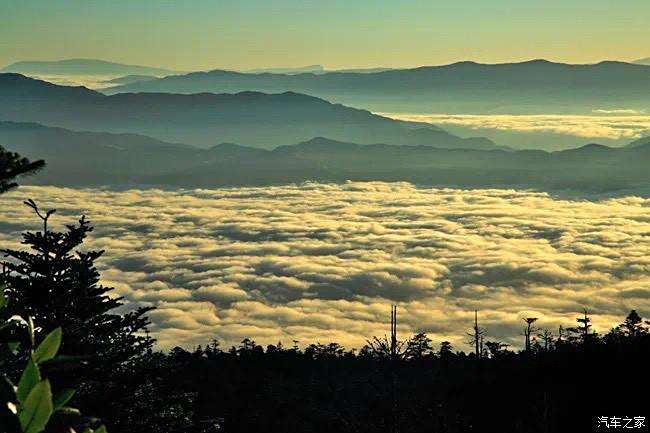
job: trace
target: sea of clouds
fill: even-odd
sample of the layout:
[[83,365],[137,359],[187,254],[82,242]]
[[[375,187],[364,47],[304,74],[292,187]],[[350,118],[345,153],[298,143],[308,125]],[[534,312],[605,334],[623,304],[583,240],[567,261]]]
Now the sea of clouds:
[[549,133],[596,139],[631,140],[645,136],[650,135],[650,115],[640,111],[624,109],[596,109],[593,115],[575,115],[553,114],[527,115],[493,114],[478,115],[470,114],[414,114],[392,113],[378,113],[384,116],[401,120],[430,123],[442,126],[460,126],[472,129],[487,129],[525,133]]
[[336,341],[350,347],[360,347],[370,336],[388,333],[391,303],[399,305],[399,332],[401,337],[424,330],[437,342],[447,339],[464,350],[476,308],[489,339],[505,340],[521,347],[523,317],[539,317],[538,326],[556,331],[559,325],[572,326],[583,307],[593,314],[595,328],[601,332],[618,323],[631,308],[650,316],[650,199],[627,197],[596,201],[559,199],[539,192],[508,190],[470,190],[423,188],[407,183],[372,182],[337,184],[310,183],[275,187],[180,190],[142,189],[123,190],[23,187],[0,197],[0,247],[21,249],[20,232],[39,229],[39,222],[21,200],[32,197],[43,208],[57,208],[51,224],[59,230],[85,213],[96,227],[85,247],[107,250],[98,263],[105,284],[113,286],[129,305],[154,305],[152,330],[161,347],[192,346],[218,339],[228,346],[250,336],[261,343],[303,344]]

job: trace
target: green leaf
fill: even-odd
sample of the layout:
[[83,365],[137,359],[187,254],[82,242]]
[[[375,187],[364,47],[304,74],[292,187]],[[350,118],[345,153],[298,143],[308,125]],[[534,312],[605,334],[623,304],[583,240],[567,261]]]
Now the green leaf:
[[4,294],[4,287],[0,287],[0,309],[4,308],[7,304],[7,300],[5,295]]
[[8,342],[7,345],[9,349],[12,353],[15,353],[20,343],[18,342]]
[[59,349],[61,341],[62,331],[60,327],[58,327],[49,334],[46,337],[37,348],[34,353],[33,357],[36,363],[41,363],[47,361],[55,357]]
[[107,429],[106,429],[105,425],[101,425],[100,427],[95,430],[95,433],[107,433]]
[[74,416],[80,416],[80,412],[78,409],[70,407],[64,406],[57,410],[54,410],[58,413],[63,415]]
[[30,392],[41,380],[40,373],[38,367],[34,361],[30,359],[27,364],[23,372],[19,381],[18,386],[16,393],[17,399],[20,403],[24,402],[30,393]]
[[31,345],[31,347],[34,347],[35,342],[34,341],[34,326],[33,321],[31,316],[28,316],[27,321],[28,331],[28,335],[30,339]]
[[58,411],[59,410],[72,398],[75,393],[75,389],[64,389],[62,392],[57,395],[54,399],[54,411]]
[[24,433],[39,433],[44,430],[53,412],[52,396],[50,384],[48,380],[43,380],[32,389],[24,403],[20,405],[19,420]]

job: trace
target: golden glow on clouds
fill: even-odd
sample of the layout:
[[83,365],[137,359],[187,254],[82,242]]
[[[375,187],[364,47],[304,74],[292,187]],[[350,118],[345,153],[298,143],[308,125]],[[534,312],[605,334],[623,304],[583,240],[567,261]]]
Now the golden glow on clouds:
[[650,200],[632,196],[595,202],[556,199],[544,193],[509,190],[467,190],[418,188],[409,183],[308,184],[276,187],[170,191],[152,189],[119,191],[26,186],[0,197],[0,241],[3,246],[20,248],[20,231],[38,228],[38,222],[21,203],[28,196],[38,200],[43,207],[59,209],[52,222],[58,229],[84,213],[97,225],[88,245],[108,251],[100,263],[104,283],[112,285],[131,303],[157,305],[153,313],[154,333],[162,347],[190,346],[218,338],[230,344],[250,336],[262,343],[336,341],[352,346],[362,345],[367,337],[386,334],[390,302],[399,303],[400,334],[427,330],[437,342],[447,338],[462,347],[476,307],[491,339],[503,339],[520,346],[522,317],[532,314],[540,318],[537,325],[555,330],[560,325],[571,326],[583,307],[593,312],[596,330],[606,331],[634,307],[646,318],[650,312]]
[[452,114],[415,114],[393,113],[377,113],[384,116],[402,120],[424,122],[442,126],[448,125],[468,127],[474,129],[490,129],[502,131],[525,132],[540,132],[561,134],[589,138],[630,139],[639,138],[650,134],[650,115],[635,110],[621,109],[599,109],[593,111],[599,115],[558,115],[554,114],[532,115],[486,115]]
[[116,75],[45,75],[29,74],[30,77],[63,86],[83,86],[92,89],[101,89],[113,86],[105,82],[122,76]]

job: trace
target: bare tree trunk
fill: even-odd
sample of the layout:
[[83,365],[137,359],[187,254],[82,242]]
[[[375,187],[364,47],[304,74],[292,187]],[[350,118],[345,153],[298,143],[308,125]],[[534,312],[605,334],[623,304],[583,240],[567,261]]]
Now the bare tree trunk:
[[397,416],[397,389],[396,382],[397,378],[396,375],[397,351],[397,306],[393,305],[391,308],[391,329],[390,352],[390,376],[391,410],[390,419],[391,427],[390,431],[393,433],[398,433]]
[[477,310],[475,310],[475,316],[474,335],[475,349],[475,353],[478,359],[482,358],[481,357],[481,353],[479,349],[479,345],[480,335],[478,323]]

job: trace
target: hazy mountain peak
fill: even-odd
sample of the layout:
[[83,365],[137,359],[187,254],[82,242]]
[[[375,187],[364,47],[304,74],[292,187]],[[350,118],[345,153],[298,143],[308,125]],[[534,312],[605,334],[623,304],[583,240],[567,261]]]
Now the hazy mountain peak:
[[596,143],[589,143],[587,144],[582,146],[576,149],[576,150],[585,151],[610,151],[614,149],[608,146]]
[[554,152],[555,154],[568,155],[580,155],[586,157],[594,155],[602,155],[617,151],[618,149],[611,148],[611,147],[596,143],[591,143],[584,145],[577,148],[570,149]]
[[23,61],[15,62],[5,67],[0,71],[7,72],[14,72],[31,75],[119,75],[140,74],[160,76],[161,75],[167,75],[175,72],[168,69],[155,67],[125,64],[100,59],[78,58],[67,59],[48,61],[41,60]]
[[103,83],[116,85],[136,83],[135,82],[150,80],[158,77],[151,75],[146,75],[130,74],[132,75],[127,75],[119,77],[113,79],[105,80]]
[[336,148],[344,148],[357,147],[358,144],[351,143],[334,140],[324,137],[315,137],[311,139],[297,144],[296,143],[295,147],[323,148],[327,149]]
[[260,68],[242,71],[241,72],[252,74],[268,73],[279,74],[290,74],[313,73],[321,73],[325,72],[325,68],[321,65],[307,65],[309,66],[295,67],[287,67],[265,68]]

